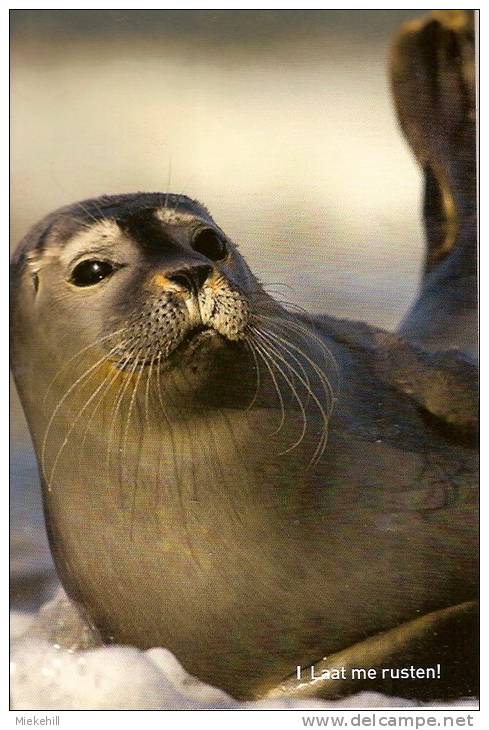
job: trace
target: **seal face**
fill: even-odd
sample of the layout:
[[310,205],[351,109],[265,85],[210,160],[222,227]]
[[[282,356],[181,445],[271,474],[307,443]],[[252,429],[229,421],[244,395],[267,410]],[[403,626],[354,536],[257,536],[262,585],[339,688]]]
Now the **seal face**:
[[[26,251],[25,255],[38,297],[43,295],[37,291],[42,279],[47,287],[52,282],[55,287],[54,296],[70,296],[72,310],[83,307],[84,314],[89,310],[94,316],[95,322],[107,330],[104,347],[120,367],[126,367],[137,360],[146,362],[157,351],[165,361],[176,348],[198,331],[210,331],[230,341],[238,341],[243,338],[248,317],[247,300],[233,283],[233,278],[245,272],[242,261],[231,244],[201,207],[186,200],[181,212],[171,211],[163,206],[162,196],[144,196],[141,209],[127,211],[114,203],[104,210],[100,201],[91,213],[89,200],[77,213],[78,217],[86,210],[84,221],[71,214],[62,211],[50,234],[56,241],[56,259],[51,249],[45,256],[45,242]],[[111,316],[100,322],[100,310],[109,304],[120,316]]]
[[111,360],[119,368],[126,369],[154,363],[168,365],[176,360],[175,351],[195,342],[196,337],[203,341],[212,335],[231,342],[243,340],[248,318],[248,307],[246,298],[223,272],[214,266],[214,261],[231,268],[231,246],[215,226],[196,214],[165,216],[166,209],[149,208],[117,221],[104,219],[90,227],[89,234],[83,231],[73,237],[62,258],[67,262],[67,280],[75,295],[84,302],[111,297],[114,308],[121,314],[118,322],[113,316],[105,323],[109,330],[103,343]]
[[[475,495],[473,450],[437,426],[445,412],[437,401],[435,423],[425,423],[434,394],[430,382],[445,383],[442,362],[424,360],[406,344],[366,326],[290,313],[265,292],[234,245],[200,204],[180,195],[138,194],[94,199],[56,211],[39,224],[23,241],[12,264],[13,371],[32,434],[41,473],[48,532],[57,568],[69,595],[83,605],[106,641],[171,648],[189,671],[241,698],[268,693],[298,665],[306,666],[384,631],[473,598],[477,569],[470,548],[477,536],[470,509]],[[427,371],[427,378],[406,377],[405,362]],[[453,428],[473,422],[452,409]],[[452,368],[447,390],[459,387]]]
[[[163,407],[174,410],[182,399],[190,409],[221,403],[261,402],[267,377],[273,387],[267,402],[285,413],[281,388],[268,360],[279,357],[276,366],[305,421],[299,428],[300,441],[308,431],[301,391],[310,391],[310,381],[299,359],[304,355],[291,353],[301,371],[294,375],[294,365],[285,360],[278,331],[269,342],[260,327],[266,319],[287,325],[287,315],[262,289],[238,251],[201,205],[183,196],[138,194],[89,200],[61,210],[48,217],[21,246],[12,267],[23,287],[13,307],[20,331],[43,329],[42,368],[36,368],[35,377],[44,381],[43,407],[53,406],[45,426],[40,451],[42,473],[50,492],[68,438],[72,438],[98,401],[100,409],[93,418],[105,412],[113,400],[116,409],[109,431],[117,430],[120,412],[124,413],[129,397],[128,431],[138,405],[140,388],[146,386],[145,403],[146,410],[155,391]],[[313,395],[325,429],[333,396],[328,378],[315,365],[311,378],[320,378],[325,395],[321,402]],[[61,347],[56,322],[70,322],[69,331],[64,333]],[[267,368],[267,375],[260,384],[259,361]],[[18,345],[38,349],[33,340],[23,343],[20,338]],[[324,447],[324,433],[314,451]],[[230,359],[234,364],[231,378],[228,367]]]

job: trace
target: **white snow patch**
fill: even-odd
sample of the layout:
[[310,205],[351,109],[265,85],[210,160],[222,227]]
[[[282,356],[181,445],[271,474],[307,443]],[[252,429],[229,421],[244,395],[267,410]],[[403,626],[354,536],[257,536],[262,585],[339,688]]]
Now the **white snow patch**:
[[[15,612],[11,616],[12,639],[11,660],[11,690],[12,710],[126,709],[152,710],[165,709],[280,709],[305,708],[324,709],[414,707],[420,704],[403,699],[365,692],[335,701],[320,701],[270,700],[246,703],[236,701],[220,689],[207,685],[187,673],[172,653],[163,647],[144,651],[125,646],[101,646],[97,632],[88,624],[61,590],[54,600],[43,606],[37,615]],[[477,702],[471,698],[458,700],[452,707],[477,708]],[[439,707],[442,703],[431,703],[430,707]]]

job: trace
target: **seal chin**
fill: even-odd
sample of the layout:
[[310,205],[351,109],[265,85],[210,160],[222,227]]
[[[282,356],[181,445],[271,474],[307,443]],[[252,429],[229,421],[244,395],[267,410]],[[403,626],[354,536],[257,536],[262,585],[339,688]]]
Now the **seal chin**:
[[229,342],[225,337],[218,332],[214,328],[201,325],[192,329],[169,355],[166,359],[167,366],[172,368],[175,367],[179,368],[192,366],[196,358],[199,360],[203,357],[207,357],[212,352],[216,352],[225,349]]
[[190,331],[170,354],[167,359],[170,359],[177,355],[180,356],[185,354],[189,356],[193,355],[199,349],[211,340],[216,338],[225,342],[225,338],[214,329],[203,325],[200,325],[195,327]]

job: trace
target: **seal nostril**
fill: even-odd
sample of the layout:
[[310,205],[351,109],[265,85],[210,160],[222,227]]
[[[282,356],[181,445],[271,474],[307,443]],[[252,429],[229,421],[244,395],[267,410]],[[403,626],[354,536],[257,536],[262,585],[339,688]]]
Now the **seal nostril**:
[[174,272],[170,272],[165,275],[167,279],[178,286],[182,290],[197,294],[204,284],[212,270],[212,267],[204,264],[179,270]]
[[204,285],[210,274],[212,270],[212,267],[207,265],[201,265],[195,269],[195,273],[199,289]]
[[213,261],[220,261],[226,258],[228,251],[222,236],[216,231],[210,228],[205,228],[197,233],[193,242],[193,248],[200,253]]
[[194,287],[193,283],[191,278],[185,274],[178,274],[172,275],[167,277],[171,282],[175,284],[179,287],[184,290],[192,291]]

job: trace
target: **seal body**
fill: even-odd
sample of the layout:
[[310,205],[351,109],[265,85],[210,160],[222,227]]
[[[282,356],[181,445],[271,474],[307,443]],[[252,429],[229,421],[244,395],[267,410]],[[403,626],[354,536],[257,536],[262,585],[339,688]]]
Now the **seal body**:
[[[38,457],[50,543],[59,573],[68,594],[84,608],[107,642],[169,647],[190,672],[242,699],[265,695],[300,665],[304,666],[429,613],[472,600],[476,590],[476,454],[466,425],[469,396],[447,426],[443,398],[433,406],[433,389],[410,377],[410,367],[455,392],[459,385],[451,370],[391,336],[363,325],[291,314],[268,296],[234,246],[201,205],[180,195],[138,194],[94,199],[54,212],[25,239],[14,260],[12,300],[13,370]],[[459,661],[445,644],[437,648],[446,668],[436,696],[473,692],[473,676],[459,671]],[[395,650],[389,660],[401,664],[411,657]]]

